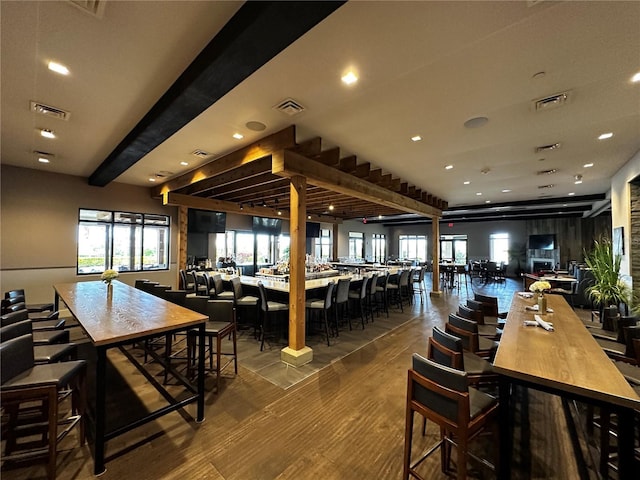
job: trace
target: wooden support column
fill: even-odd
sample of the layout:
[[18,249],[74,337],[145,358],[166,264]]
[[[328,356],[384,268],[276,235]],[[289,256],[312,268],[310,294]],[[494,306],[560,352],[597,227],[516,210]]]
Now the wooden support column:
[[337,262],[338,260],[338,242],[339,228],[337,224],[333,224],[332,241],[332,260]]
[[441,296],[442,292],[439,287],[439,283],[440,277],[439,278],[440,242],[439,223],[440,217],[433,217],[432,226],[432,261],[433,265],[432,280],[432,291],[430,292],[430,296]]
[[313,361],[313,351],[305,345],[305,274],[306,238],[306,178],[302,176],[291,176],[290,181],[290,272],[289,299],[289,346],[284,348],[281,352],[281,361],[296,366],[300,366]]
[[180,286],[180,280],[179,271],[182,269],[186,269],[187,255],[188,208],[181,205],[178,209],[179,224],[178,243],[178,266],[177,270],[178,277],[176,282],[177,288],[186,288],[186,286]]

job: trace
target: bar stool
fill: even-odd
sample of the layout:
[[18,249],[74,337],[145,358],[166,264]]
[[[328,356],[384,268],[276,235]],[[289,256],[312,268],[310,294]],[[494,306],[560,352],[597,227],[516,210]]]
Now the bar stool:
[[260,294],[260,306],[262,313],[261,331],[260,338],[261,343],[260,347],[260,351],[263,351],[265,338],[267,334],[271,334],[277,331],[274,325],[275,323],[275,318],[271,320],[271,316],[275,317],[282,312],[288,312],[289,308],[288,304],[268,300],[265,288],[262,282],[258,282],[258,287]]
[[329,319],[329,313],[332,309],[333,295],[335,284],[333,281],[328,281],[325,299],[310,299],[305,302],[305,307],[309,314],[308,317],[311,321],[316,314],[322,312],[324,323],[324,328],[327,340],[327,345],[330,346]]

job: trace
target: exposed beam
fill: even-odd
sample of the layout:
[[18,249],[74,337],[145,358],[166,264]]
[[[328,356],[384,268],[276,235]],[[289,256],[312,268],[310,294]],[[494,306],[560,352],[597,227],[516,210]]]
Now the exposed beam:
[[176,132],[195,118],[342,5],[343,1],[325,2],[311,2],[301,1],[273,2],[245,2],[232,18],[207,45],[167,91],[89,177],[89,185],[104,186],[111,182]]
[[278,132],[268,136],[254,143],[208,163],[197,169],[168,181],[151,189],[151,193],[153,197],[158,197],[167,192],[174,191],[211,177],[222,174],[246,164],[262,158],[269,155],[273,152],[285,148],[289,148],[295,146],[295,126],[292,125]]
[[384,188],[343,172],[337,169],[323,165],[291,151],[283,150],[272,155],[272,172],[277,175],[287,177],[301,175],[307,178],[308,183],[378,204],[385,205],[396,209],[429,217],[441,216],[442,212],[434,207],[422,203],[418,201],[390,191]]
[[[231,213],[242,215],[258,216],[272,218],[289,219],[289,211],[281,210],[282,214],[278,216],[278,209],[267,207],[256,206],[252,207],[248,206],[241,206],[236,203],[213,199],[209,199],[200,197],[180,194],[172,192],[163,194],[163,205],[168,206],[178,206],[190,208]],[[325,223],[339,224],[343,221],[336,217],[325,215],[311,215],[310,221]]]

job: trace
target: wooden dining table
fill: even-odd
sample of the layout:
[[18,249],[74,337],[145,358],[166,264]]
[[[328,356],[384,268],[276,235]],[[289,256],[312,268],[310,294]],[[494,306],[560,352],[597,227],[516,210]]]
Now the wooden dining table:
[[[205,348],[204,329],[207,317],[115,280],[110,293],[104,283],[99,281],[54,284],[56,309],[61,299],[91,340],[97,354],[95,373],[94,452],[94,475],[101,475],[105,470],[105,442],[160,417],[180,409],[191,403],[197,402],[196,422],[204,421],[204,372]],[[190,381],[176,372],[172,372],[191,394],[179,400],[175,398],[157,382],[153,380],[142,364],[123,347],[134,342],[143,342],[147,339],[195,328],[199,331],[199,352],[197,385],[192,385]],[[107,413],[106,405],[107,389],[106,371],[107,349],[118,347],[122,352],[164,397],[169,404],[108,433],[105,428]]]
[[619,479],[637,478],[637,472],[633,472],[634,452],[633,417],[634,409],[640,409],[640,398],[604,352],[563,297],[559,295],[548,295],[548,307],[554,311],[540,316],[544,321],[553,323],[553,331],[548,331],[538,326],[525,326],[524,320],[534,320],[535,312],[527,309],[535,304],[535,298],[524,298],[526,294],[516,293],[513,297],[494,362],[494,369],[502,375],[499,391],[499,399],[501,412],[500,459],[499,478],[510,479],[511,439],[511,427],[508,423],[512,384],[519,384],[604,408],[618,414],[618,437]]

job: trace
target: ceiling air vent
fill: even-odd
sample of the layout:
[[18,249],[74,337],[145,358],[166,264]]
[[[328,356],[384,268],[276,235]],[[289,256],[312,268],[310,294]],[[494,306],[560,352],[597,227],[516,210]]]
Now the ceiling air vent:
[[191,153],[191,154],[197,157],[204,159],[210,156],[211,154],[203,150],[197,149]]
[[70,116],[70,112],[38,102],[32,101],[30,103],[30,110],[37,113],[51,117],[63,120],[68,120]]
[[106,0],[69,0],[71,4],[90,14],[100,18],[103,16],[106,2]]
[[553,95],[538,99],[533,101],[535,111],[545,111],[557,108],[566,104],[569,100],[569,92],[561,92]]
[[556,185],[552,184],[549,184],[545,185],[540,185],[536,188],[541,189],[549,189],[554,187]]
[[554,168],[550,169],[537,171],[537,175],[548,175],[555,174],[558,170]]
[[277,105],[273,107],[275,109],[290,116],[296,115],[304,111],[305,109],[301,104],[294,100],[290,98],[288,98]]
[[546,145],[536,147],[535,150],[537,153],[542,152],[550,151],[559,149],[561,145],[560,143],[556,143],[552,144]]

